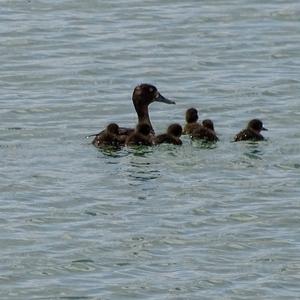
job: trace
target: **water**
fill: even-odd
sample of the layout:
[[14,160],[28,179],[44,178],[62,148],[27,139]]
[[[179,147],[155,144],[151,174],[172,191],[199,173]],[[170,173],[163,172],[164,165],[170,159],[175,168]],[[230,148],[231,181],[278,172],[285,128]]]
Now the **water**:
[[[0,299],[299,299],[300,259],[299,199],[300,185],[300,90],[299,86],[300,48],[300,4],[296,1],[269,1],[268,5],[257,1],[123,1],[55,1],[38,0],[34,1],[2,1],[0,12],[0,153],[1,159],[0,244]],[[182,147],[165,146],[136,151],[102,152],[94,148],[85,136],[99,131],[112,120],[123,126],[134,126],[136,117],[131,101],[132,89],[140,82],[154,83],[163,95],[176,101],[177,105],[151,104],[151,118],[155,130],[162,133],[171,121],[184,123],[184,110],[193,106],[199,109],[200,119],[213,118],[220,140],[214,147],[204,147],[184,137]],[[261,118],[269,131],[264,133],[268,140],[261,143],[231,143],[232,138],[252,118]]]

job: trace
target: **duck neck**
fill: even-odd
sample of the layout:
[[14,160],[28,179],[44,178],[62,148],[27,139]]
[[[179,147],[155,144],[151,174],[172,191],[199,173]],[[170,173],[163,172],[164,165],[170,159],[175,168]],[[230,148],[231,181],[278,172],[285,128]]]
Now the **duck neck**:
[[149,125],[150,127],[151,133],[155,133],[154,132],[150,119],[149,115],[148,106],[145,105],[140,107],[135,106],[136,111],[138,116],[138,123],[144,123]]

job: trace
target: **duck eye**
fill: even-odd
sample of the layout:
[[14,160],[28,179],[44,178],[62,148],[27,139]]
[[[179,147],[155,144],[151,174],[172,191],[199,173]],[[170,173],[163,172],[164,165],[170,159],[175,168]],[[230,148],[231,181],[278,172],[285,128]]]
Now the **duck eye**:
[[155,90],[151,87],[149,89],[150,94],[151,93]]

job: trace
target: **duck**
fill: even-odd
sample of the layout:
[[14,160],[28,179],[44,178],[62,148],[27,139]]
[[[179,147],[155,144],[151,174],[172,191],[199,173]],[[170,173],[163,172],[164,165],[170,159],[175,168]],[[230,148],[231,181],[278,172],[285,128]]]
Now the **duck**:
[[154,140],[154,144],[159,145],[157,144],[167,143],[177,145],[182,145],[182,140],[181,142],[180,137],[182,133],[182,127],[181,125],[177,123],[174,123],[170,125],[169,126],[166,133],[162,134],[156,136]]
[[[154,135],[155,133],[152,125],[150,120],[149,111],[149,105],[154,102],[157,102],[169,104],[176,104],[175,102],[164,97],[158,90],[155,86],[147,83],[142,83],[135,87],[132,95],[132,99],[135,110],[137,114],[138,120],[138,124],[149,124],[151,134]],[[136,130],[132,128],[119,127],[119,135],[121,140],[125,141],[128,136]],[[104,134],[105,130],[104,130],[99,133],[95,135],[95,137],[92,143],[97,146],[97,140]]]
[[121,141],[119,137],[119,126],[115,123],[110,123],[106,128],[103,133],[103,134],[96,139],[93,140],[93,144],[97,147],[104,147],[108,146],[119,147],[121,143]]
[[263,126],[263,122],[259,119],[253,119],[249,121],[247,126],[246,129],[245,129],[241,131],[235,136],[234,141],[244,141],[248,140],[255,141],[260,141],[265,140],[265,139],[260,132],[263,131],[267,131],[268,129]]
[[149,124],[145,123],[138,123],[133,133],[132,133],[126,138],[125,145],[128,146],[140,146],[142,145],[147,146],[151,146],[153,145],[151,132],[151,128]]
[[192,139],[201,139],[206,141],[215,142],[219,140],[215,132],[214,128],[214,124],[212,120],[210,119],[206,119],[202,121],[202,126],[200,126],[193,130],[191,134]]
[[193,108],[190,108],[186,110],[185,117],[186,123],[184,127],[183,132],[185,134],[191,134],[192,132],[192,131],[201,126],[199,122],[198,124],[198,113],[197,109]]

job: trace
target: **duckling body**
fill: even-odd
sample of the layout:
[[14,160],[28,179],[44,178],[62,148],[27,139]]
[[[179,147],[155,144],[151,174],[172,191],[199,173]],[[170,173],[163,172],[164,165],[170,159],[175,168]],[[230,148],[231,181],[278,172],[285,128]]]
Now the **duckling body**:
[[255,141],[260,141],[265,140],[265,139],[260,132],[263,131],[267,131],[267,130],[263,125],[262,121],[258,119],[252,119],[248,124],[246,129],[245,129],[241,131],[235,136],[234,141],[244,141],[248,140]]
[[110,123],[106,128],[103,133],[99,137],[95,137],[93,141],[91,142],[97,147],[104,147],[108,146],[119,147],[122,143],[119,137],[119,126],[115,123]]
[[155,144],[159,144],[166,143],[177,145],[182,145],[182,141],[180,139],[181,133],[182,135],[182,128],[180,124],[174,123],[169,126],[167,130],[167,133],[161,134],[155,137],[154,142]]
[[191,135],[193,139],[199,139],[208,141],[215,142],[219,140],[215,132],[214,127],[213,121],[209,119],[203,120],[202,125],[203,126],[200,126],[194,130],[193,131]]
[[143,123],[137,125],[135,131],[128,136],[125,142],[126,146],[138,146],[143,145],[148,146],[152,146],[152,140],[151,129],[149,125],[145,123]]

